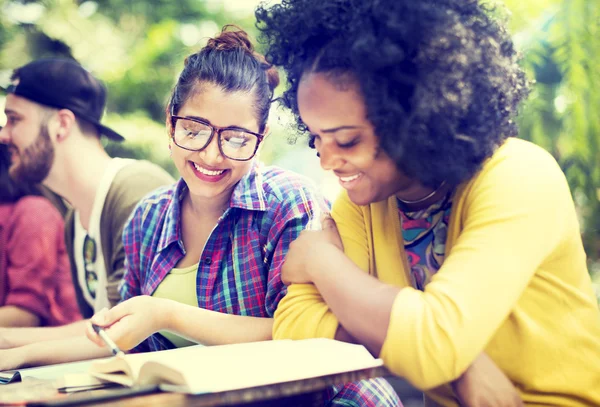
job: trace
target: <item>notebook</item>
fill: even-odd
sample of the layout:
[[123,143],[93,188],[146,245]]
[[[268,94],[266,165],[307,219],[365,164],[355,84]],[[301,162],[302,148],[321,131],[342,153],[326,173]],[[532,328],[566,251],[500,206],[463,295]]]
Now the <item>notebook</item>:
[[158,385],[161,390],[195,394],[216,393],[319,377],[380,367],[384,364],[381,359],[376,359],[361,345],[356,345],[328,339],[281,340],[214,346],[193,346],[171,350],[139,354],[133,354],[96,361],[90,366],[89,375],[104,381],[117,383],[129,387]]

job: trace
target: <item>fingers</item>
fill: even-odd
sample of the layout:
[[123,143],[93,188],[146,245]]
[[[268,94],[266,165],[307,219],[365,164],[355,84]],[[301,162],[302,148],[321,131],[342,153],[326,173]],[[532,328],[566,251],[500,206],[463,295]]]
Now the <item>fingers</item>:
[[107,321],[108,319],[106,315],[109,311],[107,308],[103,308],[103,309],[95,314],[90,318],[90,322],[93,324],[103,327],[107,325]]
[[90,321],[92,320],[88,321],[86,325],[87,325],[85,333],[88,339],[100,347],[104,347],[105,345],[101,338],[97,334],[92,327],[92,322]]
[[100,311],[93,316],[92,315],[91,321],[92,323],[102,327],[107,327],[113,324],[121,319],[130,313],[130,299],[117,305],[110,309],[105,308]]
[[323,231],[327,234],[329,242],[333,244],[341,250],[343,250],[343,244],[336,224],[334,220],[329,213],[324,213],[321,217],[321,224]]
[[337,231],[337,228],[335,222],[329,213],[323,213],[320,219],[321,223],[322,230],[335,228]]
[[110,310],[105,308],[98,312],[90,318],[86,331],[86,335],[89,339],[100,347],[104,347],[105,343],[93,329],[92,324],[105,328],[108,331],[111,326],[126,316],[128,307],[126,302],[117,305]]
[[104,327],[109,324],[106,323],[108,310],[107,308],[103,308],[103,309],[92,316],[86,325],[87,325],[85,333],[88,339],[89,339],[97,345],[101,347],[106,346],[102,340],[92,327],[92,323],[99,326]]

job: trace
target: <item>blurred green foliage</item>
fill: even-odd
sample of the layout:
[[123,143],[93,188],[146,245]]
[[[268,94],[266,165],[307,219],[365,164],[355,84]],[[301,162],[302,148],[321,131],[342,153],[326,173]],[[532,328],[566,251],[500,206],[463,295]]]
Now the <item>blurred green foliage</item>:
[[[102,0],[92,1],[70,0],[0,0],[0,80],[7,80],[11,69],[35,58],[50,55],[72,56],[105,81],[109,90],[107,122],[127,137],[127,143],[106,145],[111,154],[150,159],[175,172],[169,159],[164,124],[164,105],[185,57],[199,48],[205,38],[215,34],[222,25],[233,22],[255,35],[252,7],[259,1],[253,0]],[[495,15],[506,20],[519,49],[523,52],[523,64],[536,85],[520,116],[521,136],[543,146],[554,155],[567,175],[580,216],[584,241],[592,270],[597,269],[600,256],[600,108],[600,0],[490,0]],[[276,109],[273,133],[264,146],[261,158],[269,164],[301,148],[289,145],[286,140],[295,138],[287,115]]]

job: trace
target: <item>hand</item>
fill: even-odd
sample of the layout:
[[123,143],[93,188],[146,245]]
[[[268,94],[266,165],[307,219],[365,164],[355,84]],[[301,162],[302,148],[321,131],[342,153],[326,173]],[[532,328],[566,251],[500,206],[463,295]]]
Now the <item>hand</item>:
[[[148,296],[137,296],[123,302],[110,309],[104,309],[93,316],[89,322],[103,327],[109,336],[121,350],[130,350],[136,346],[151,335],[165,327],[164,309],[161,305],[161,299],[155,298]],[[90,324],[86,332],[87,337],[93,342],[102,347],[106,346],[102,339],[95,332]]]
[[305,230],[290,244],[281,272],[281,277],[284,284],[288,285],[292,283],[310,283],[313,282],[308,272],[314,269],[309,265],[318,256],[322,253],[322,249],[331,246],[343,251],[343,244],[334,220],[328,214],[324,214],[321,218],[322,229],[317,231]]
[[508,378],[485,353],[481,353],[478,357],[462,376],[454,382],[452,384],[454,391],[459,399],[461,406],[472,407],[519,407],[524,405],[521,399],[519,392]]
[[18,347],[10,349],[0,350],[0,371],[18,369],[24,366],[27,362],[26,357],[26,349],[22,347]]

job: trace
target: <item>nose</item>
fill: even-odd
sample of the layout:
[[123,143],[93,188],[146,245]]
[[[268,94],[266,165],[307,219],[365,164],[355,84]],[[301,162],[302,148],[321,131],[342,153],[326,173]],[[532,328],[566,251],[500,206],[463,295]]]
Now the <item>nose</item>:
[[205,147],[200,153],[203,158],[203,160],[206,164],[221,163],[224,159],[219,148],[219,138],[218,134],[214,134],[214,135],[208,146]]
[[322,143],[318,149],[318,153],[320,158],[320,164],[323,169],[328,171],[332,171],[338,169],[343,165],[344,161],[340,154],[336,150],[334,146],[327,145],[326,143]]
[[0,143],[3,144],[9,144],[10,142],[10,140],[8,132],[5,127],[0,127]]

